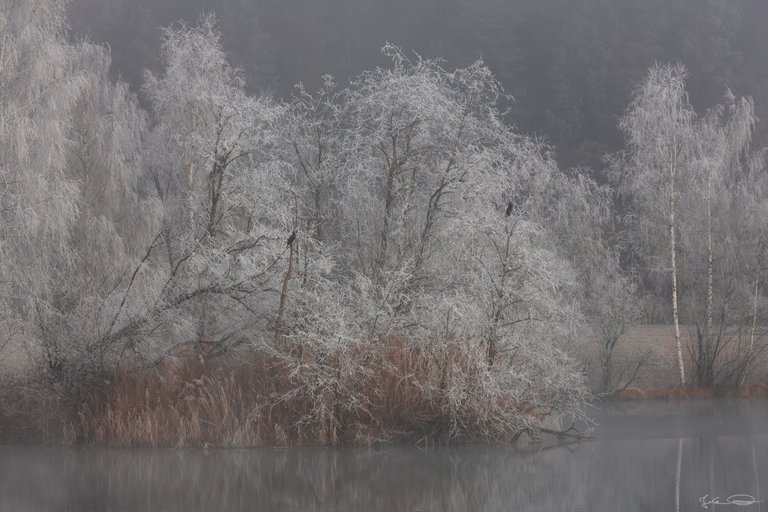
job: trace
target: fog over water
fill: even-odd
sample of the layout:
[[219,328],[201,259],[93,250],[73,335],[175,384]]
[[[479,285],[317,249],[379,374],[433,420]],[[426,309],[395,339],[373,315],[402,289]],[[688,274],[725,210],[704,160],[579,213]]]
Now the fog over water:
[[[600,425],[594,430],[594,440],[575,445],[518,451],[507,445],[477,445],[425,451],[412,447],[388,447],[376,449],[142,450],[70,449],[35,447],[0,447],[0,509],[21,512],[56,511],[66,512],[195,511],[440,511],[688,511],[703,510],[701,499],[726,501],[730,496],[764,501],[762,493],[768,486],[768,408],[763,401],[717,401],[611,404],[595,412]],[[739,510],[760,510],[762,505],[756,502]]]

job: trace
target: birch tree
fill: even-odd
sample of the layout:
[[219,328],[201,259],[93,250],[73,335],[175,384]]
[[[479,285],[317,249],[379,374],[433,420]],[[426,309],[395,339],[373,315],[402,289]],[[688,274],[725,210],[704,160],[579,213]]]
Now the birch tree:
[[[753,288],[745,276],[753,265],[743,259],[741,252],[751,254],[754,249],[745,247],[749,238],[744,231],[750,214],[741,203],[746,199],[738,193],[741,186],[755,186],[755,175],[749,170],[754,164],[749,147],[756,120],[751,99],[738,99],[728,90],[725,104],[715,107],[697,123],[697,136],[700,146],[695,175],[688,193],[689,211],[697,213],[692,216],[685,243],[690,247],[691,261],[688,279],[691,283],[688,309],[696,324],[696,331],[692,336],[696,341],[692,351],[696,380],[706,386],[715,386],[720,366],[728,356],[723,352],[730,336],[728,332],[743,321],[732,316],[733,311],[743,311],[746,304],[754,301],[744,300],[734,293],[738,287]],[[698,278],[704,273],[705,279]]]
[[678,272],[679,209],[680,183],[684,183],[696,156],[695,127],[695,116],[685,89],[686,69],[680,65],[655,65],[650,71],[636,91],[629,109],[620,122],[627,138],[627,158],[622,174],[622,185],[633,206],[632,219],[642,239],[648,241],[660,235],[656,226],[666,224],[667,266],[669,277],[669,289],[678,369],[681,386],[686,383],[680,331],[679,285]]
[[[707,387],[739,385],[748,366],[746,354],[755,355],[747,346],[761,337],[758,328],[759,290],[762,229],[752,221],[760,210],[764,164],[761,153],[751,151],[750,144],[756,121],[752,100],[744,98],[738,99],[728,90],[724,104],[712,108],[705,116],[696,116],[685,94],[685,70],[679,66],[655,66],[642,84],[621,125],[627,133],[629,149],[623,170],[622,184],[630,202],[634,248],[653,281],[654,265],[662,251],[666,251],[671,273],[672,312],[682,384],[684,376],[680,348],[679,317],[684,315],[689,325],[690,351],[695,381]],[[667,226],[667,247],[654,244],[654,224],[661,224],[662,214]]]

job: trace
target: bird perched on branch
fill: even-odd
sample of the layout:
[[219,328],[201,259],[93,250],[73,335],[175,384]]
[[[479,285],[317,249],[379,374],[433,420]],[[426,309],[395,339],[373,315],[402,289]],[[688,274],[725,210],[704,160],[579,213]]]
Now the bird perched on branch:
[[293,231],[287,240],[287,246],[291,246],[295,240],[296,236],[296,232],[294,231]]

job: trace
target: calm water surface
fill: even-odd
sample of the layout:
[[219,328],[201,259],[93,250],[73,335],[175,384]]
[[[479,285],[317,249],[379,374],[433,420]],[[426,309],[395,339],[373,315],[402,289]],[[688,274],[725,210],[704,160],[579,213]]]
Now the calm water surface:
[[[749,495],[760,501],[768,487],[768,401],[694,401],[664,403],[610,404],[594,412],[599,425],[594,432],[595,440],[578,445],[521,453],[508,446],[473,446],[425,452],[411,448],[323,450],[215,450],[207,453],[197,450],[134,450],[68,449],[10,446],[0,447],[0,512],[126,512],[355,511],[571,511],[608,512],[705,510],[699,498],[706,496],[707,509],[722,512],[768,512],[768,491],[763,504],[742,496],[739,503],[726,504],[729,495]],[[717,497],[722,505],[708,503]]]

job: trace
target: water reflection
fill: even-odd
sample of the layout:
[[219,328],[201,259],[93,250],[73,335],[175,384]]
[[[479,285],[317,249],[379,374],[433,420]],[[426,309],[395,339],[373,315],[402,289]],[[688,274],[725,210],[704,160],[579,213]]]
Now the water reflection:
[[[595,431],[596,440],[582,445],[521,454],[508,446],[477,446],[427,452],[409,448],[374,450],[214,450],[207,454],[196,450],[73,450],[32,447],[0,447],[0,510],[22,512],[55,511],[99,512],[166,511],[384,511],[630,511],[703,510],[699,498],[705,495],[725,501],[732,494],[749,494],[760,500],[761,478],[768,474],[768,409],[764,403],[738,402],[695,402],[612,406],[596,413],[601,424]],[[766,504],[758,503],[737,510],[762,511]],[[709,510],[730,510],[738,507],[710,505]]]

